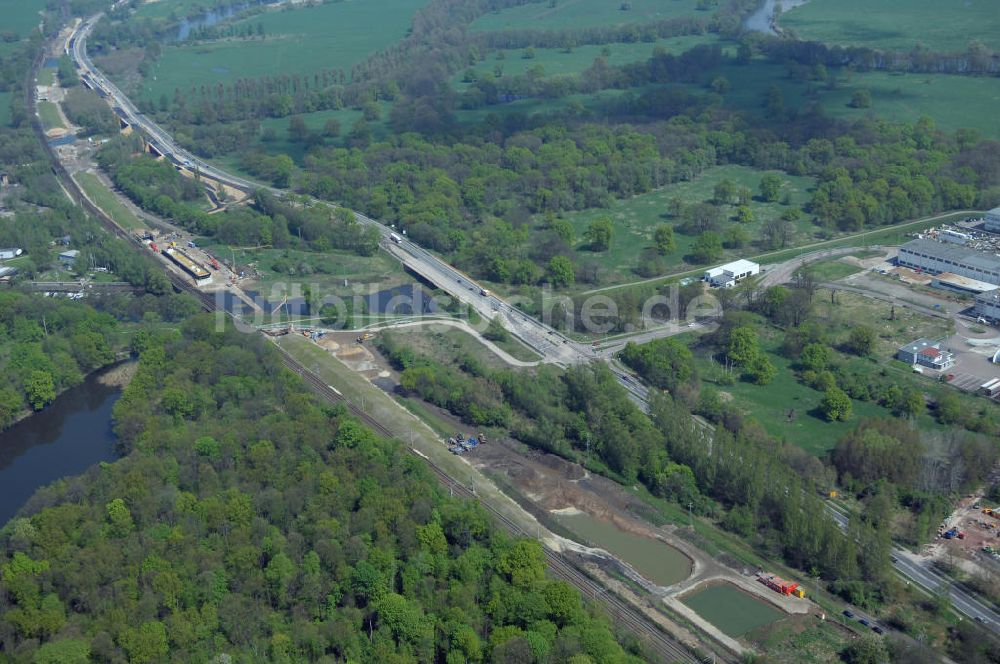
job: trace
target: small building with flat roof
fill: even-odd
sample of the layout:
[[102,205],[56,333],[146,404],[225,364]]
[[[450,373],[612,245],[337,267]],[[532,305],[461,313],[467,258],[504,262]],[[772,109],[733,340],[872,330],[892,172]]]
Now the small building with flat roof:
[[61,252],[58,257],[61,263],[66,267],[70,267],[74,265],[79,255],[80,251],[74,249]]
[[932,281],[932,286],[946,290],[951,290],[966,294],[978,294],[995,290],[999,287],[993,284],[948,272],[942,272],[934,277]]
[[714,287],[731,287],[740,281],[748,277],[759,274],[760,270],[759,264],[748,260],[741,259],[715,268],[707,270],[704,274],[704,280]]

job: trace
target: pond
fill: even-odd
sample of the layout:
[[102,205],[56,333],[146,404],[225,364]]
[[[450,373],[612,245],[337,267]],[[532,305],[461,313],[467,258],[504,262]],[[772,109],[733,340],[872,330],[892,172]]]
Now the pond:
[[682,602],[730,637],[739,637],[752,630],[784,618],[784,613],[767,602],[757,599],[729,583],[723,583],[706,587],[682,598]]
[[79,474],[98,462],[115,460],[117,456],[115,448],[116,439],[111,427],[112,408],[120,393],[120,388],[101,385],[96,374],[92,374],[82,384],[63,393],[47,408],[19,422],[9,429],[0,433],[0,525],[4,524],[17,513],[37,489],[61,478]]
[[690,559],[679,550],[659,540],[625,532],[611,523],[582,512],[575,511],[571,513],[555,513],[554,517],[562,525],[574,534],[576,540],[585,545],[602,548],[627,563],[646,579],[660,586],[670,586],[683,580],[691,574],[692,566]]

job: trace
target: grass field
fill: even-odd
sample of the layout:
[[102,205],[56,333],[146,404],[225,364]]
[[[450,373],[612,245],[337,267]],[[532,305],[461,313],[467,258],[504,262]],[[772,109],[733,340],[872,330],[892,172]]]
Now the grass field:
[[246,19],[251,25],[263,24],[267,39],[231,40],[166,47],[152,72],[144,81],[143,93],[149,100],[158,100],[162,94],[172,97],[176,88],[185,93],[194,87],[231,83],[240,78],[302,74],[310,74],[326,69],[342,68],[348,70],[369,55],[405,37],[414,11],[424,4],[424,0],[383,0],[376,2],[349,1],[271,12]]
[[128,230],[141,228],[145,226],[137,216],[122,203],[101,181],[95,174],[88,172],[80,172],[75,174],[74,178],[90,199],[107,214],[121,227]]
[[53,102],[47,101],[39,101],[37,106],[39,116],[43,126],[46,130],[56,128],[65,128],[57,108]]
[[490,31],[521,29],[562,29],[607,26],[645,22],[683,16],[707,16],[708,12],[697,12],[695,0],[633,0],[629,12],[620,9],[622,3],[612,0],[555,0],[555,2],[534,2],[483,15],[471,24],[471,30]]
[[37,80],[37,84],[45,86],[52,86],[55,81],[56,70],[51,68],[42,68],[38,71]]
[[[235,248],[203,240],[197,244],[213,254],[227,260],[235,254],[236,261],[241,265],[254,265],[261,275],[257,285],[246,287],[259,292],[267,299],[275,287],[279,290],[289,284],[314,285],[314,292],[324,294],[328,292],[341,296],[352,295],[360,290],[360,294],[367,295],[371,289],[375,291],[413,281],[403,270],[400,263],[383,252],[378,252],[374,257],[363,257],[352,253],[333,251],[321,253],[291,249],[263,248]],[[347,287],[342,286],[345,279],[350,283]]]
[[[866,417],[887,417],[891,411],[875,403],[853,400],[852,416],[847,422],[827,422],[817,410],[824,394],[799,382],[795,376],[793,362],[779,353],[781,333],[769,328],[761,339],[761,345],[778,371],[775,379],[766,386],[758,386],[738,379],[732,384],[720,383],[721,367],[710,358],[703,349],[695,349],[697,369],[705,382],[712,384],[743,411],[751,414],[771,435],[797,445],[810,453],[821,456],[834,446],[838,439]],[[939,338],[949,331],[946,321],[916,313],[902,307],[896,307],[894,320],[890,321],[890,304],[857,295],[838,292],[836,304],[831,303],[827,291],[821,290],[815,298],[815,316],[834,342],[845,338],[850,329],[859,325],[871,326],[878,335],[875,354],[877,364],[889,372],[889,380],[903,387],[909,384],[926,391],[932,385],[924,378],[895,366],[891,359],[899,345],[918,337]],[[939,430],[941,426],[926,413],[916,420],[921,431]]]
[[37,27],[41,21],[39,13],[46,6],[44,0],[0,0],[0,15],[2,19],[0,23],[0,32],[12,32],[23,37]]
[[[533,48],[534,57],[525,59],[523,50],[503,50],[493,53],[483,61],[470,68],[486,77],[492,77],[496,66],[502,67],[503,75],[520,75],[535,67],[541,66],[545,76],[576,74],[588,69],[597,57],[604,57],[609,65],[618,66],[650,59],[655,48],[659,46],[674,54],[682,53],[698,45],[718,41],[714,35],[692,35],[659,40],[654,43],[639,42],[633,43],[618,43],[603,45],[584,45],[575,47],[568,54],[563,48]],[[464,70],[453,76],[453,86],[460,91],[469,85],[462,81]]]
[[838,258],[811,264],[809,266],[815,278],[819,281],[826,282],[835,281],[859,272],[864,268],[840,261]]
[[[746,186],[756,194],[760,180],[764,172],[741,166],[730,165],[710,169],[693,181],[672,184],[650,193],[623,200],[614,201],[610,208],[585,211],[566,215],[575,228],[577,238],[581,238],[590,222],[599,217],[610,215],[615,226],[609,251],[597,253],[580,248],[580,257],[598,262],[606,271],[602,281],[607,284],[639,278],[634,271],[642,251],[652,245],[653,232],[660,223],[676,224],[680,221],[667,216],[669,201],[676,196],[686,204],[700,203],[711,198],[715,185],[723,179],[730,179],[738,188]],[[753,200],[751,206],[756,220],[743,226],[752,240],[757,240],[763,221],[777,217],[790,206]],[[776,171],[785,183],[783,190],[791,194],[791,207],[801,206],[807,201],[813,182],[811,178],[790,176]],[[696,237],[676,232],[677,250],[666,258],[678,270],[684,267],[683,256],[689,253]],[[804,218],[799,225],[799,242],[807,241],[811,237],[812,225]],[[735,254],[758,253],[753,248],[748,247],[728,253]],[[724,214],[734,215],[736,206],[723,206]],[[723,230],[737,223],[725,220],[722,225]]]
[[780,19],[781,26],[792,30],[800,38],[844,45],[907,50],[921,43],[934,51],[964,51],[970,41],[978,40],[994,50],[1000,48],[1000,9],[995,0],[811,0],[805,4],[782,15]]
[[[732,87],[723,98],[724,105],[735,110],[764,114],[762,102],[765,91],[774,84],[782,91],[786,107],[800,109],[811,103],[819,103],[830,116],[846,119],[859,119],[871,114],[895,121],[913,122],[924,116],[932,117],[940,129],[950,131],[960,128],[974,128],[989,138],[1000,139],[1000,124],[995,121],[995,110],[1000,100],[1000,77],[973,77],[939,74],[906,74],[879,72],[852,72],[830,68],[829,73],[837,79],[833,88],[821,82],[792,79],[783,65],[756,60],[749,65],[727,64],[711,71],[704,78],[705,83],[720,74],[730,81]],[[849,106],[853,93],[861,88],[870,91],[872,99],[871,108],[858,109]],[[704,85],[692,85],[692,92],[704,92]]]
[[[422,325],[392,329],[389,334],[404,341],[407,347],[429,356],[442,363],[457,366],[465,355],[475,357],[489,367],[496,368],[507,368],[507,364],[472,335],[464,330],[449,326]],[[517,340],[512,339],[508,342],[496,344],[515,358],[526,361],[535,361],[542,358]]]

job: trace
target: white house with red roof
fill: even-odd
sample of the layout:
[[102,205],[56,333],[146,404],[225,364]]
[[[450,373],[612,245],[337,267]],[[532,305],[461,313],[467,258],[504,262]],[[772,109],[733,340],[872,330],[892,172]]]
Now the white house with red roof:
[[955,361],[953,353],[941,347],[941,343],[922,338],[898,348],[896,358],[912,366],[921,366],[940,371],[949,368],[954,365]]

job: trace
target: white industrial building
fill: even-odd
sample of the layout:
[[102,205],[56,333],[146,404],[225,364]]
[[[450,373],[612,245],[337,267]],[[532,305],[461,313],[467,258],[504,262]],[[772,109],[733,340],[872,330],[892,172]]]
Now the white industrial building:
[[940,242],[925,238],[909,241],[899,248],[897,263],[901,266],[933,274],[946,272],[995,285],[1000,285],[1000,258],[996,255],[974,250],[961,245]]
[[984,222],[985,220],[984,229],[987,231],[1000,233],[1000,206],[987,212],[984,216]]
[[759,264],[747,260],[742,259],[717,267],[707,270],[704,274],[704,280],[714,287],[731,287],[740,281],[748,277],[759,274],[760,270]]

